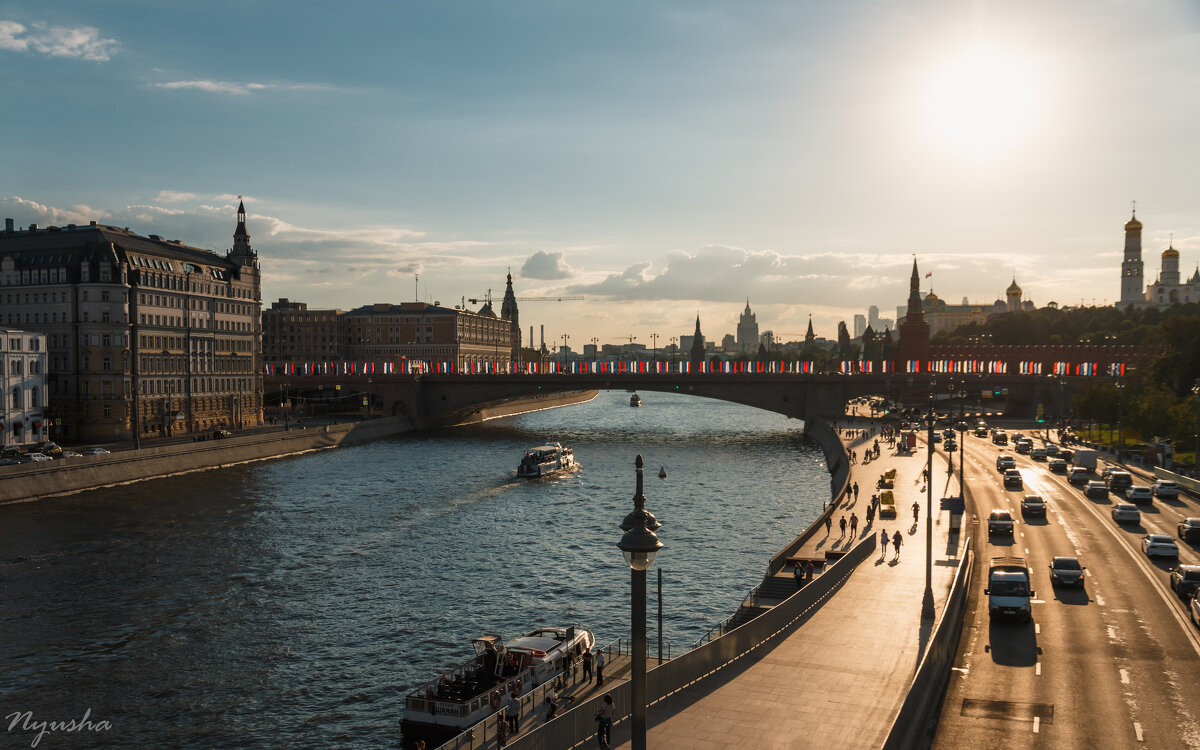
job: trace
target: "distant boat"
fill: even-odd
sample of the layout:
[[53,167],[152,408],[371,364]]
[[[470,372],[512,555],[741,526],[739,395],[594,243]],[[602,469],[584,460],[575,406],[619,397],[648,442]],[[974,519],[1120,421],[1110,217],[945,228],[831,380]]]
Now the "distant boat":
[[665,471],[665,466],[661,466],[658,475],[661,478],[667,478],[668,475],[666,469]]
[[635,391],[632,395],[630,399],[630,407],[638,407],[642,406],[642,401],[639,395]]
[[569,469],[576,465],[572,450],[557,443],[538,446],[530,449],[525,453],[517,470],[517,477],[531,479],[545,476]]

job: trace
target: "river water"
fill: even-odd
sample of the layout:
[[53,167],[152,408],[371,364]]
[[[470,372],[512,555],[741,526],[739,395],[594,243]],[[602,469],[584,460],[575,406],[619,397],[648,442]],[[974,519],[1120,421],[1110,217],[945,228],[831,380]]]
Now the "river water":
[[[732,612],[746,591],[761,580],[768,558],[819,515],[830,488],[820,449],[802,439],[802,423],[748,407],[676,394],[645,393],[642,409],[628,407],[628,393],[614,390],[584,404],[447,430],[0,508],[0,746],[29,747],[38,732],[9,729],[13,712],[32,712],[32,721],[105,720],[100,731],[46,733],[37,747],[396,747],[404,694],[471,655],[470,639],[485,632],[510,637],[536,625],[578,625],[592,629],[601,644],[629,635],[628,570],[616,545],[635,490],[634,457],[645,456],[647,507],[664,523],[658,534],[666,545],[650,572],[650,638],[656,640],[655,569],[664,570],[664,639],[684,649]],[[582,468],[558,478],[518,482],[514,471],[524,449],[551,439],[573,448]]]

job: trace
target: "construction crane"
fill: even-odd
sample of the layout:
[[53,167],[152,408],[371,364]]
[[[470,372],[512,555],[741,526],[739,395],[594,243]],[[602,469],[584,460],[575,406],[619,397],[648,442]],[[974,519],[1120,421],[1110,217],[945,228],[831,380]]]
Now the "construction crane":
[[[583,296],[560,295],[562,296],[518,296],[514,299],[519,302],[549,302],[580,301],[585,300]],[[468,298],[466,301],[474,305],[482,301],[491,306],[493,299],[492,294],[492,290],[488,289],[486,293],[480,298]]]

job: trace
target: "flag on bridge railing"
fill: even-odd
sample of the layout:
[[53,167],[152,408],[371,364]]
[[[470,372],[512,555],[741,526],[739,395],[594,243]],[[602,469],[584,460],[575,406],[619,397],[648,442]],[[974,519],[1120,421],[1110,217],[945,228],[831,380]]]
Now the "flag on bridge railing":
[[1120,377],[1125,375],[1125,363],[1113,363],[1108,366],[1108,375],[1113,376]]
[[906,373],[917,373],[921,372],[920,360],[908,360],[906,363]]

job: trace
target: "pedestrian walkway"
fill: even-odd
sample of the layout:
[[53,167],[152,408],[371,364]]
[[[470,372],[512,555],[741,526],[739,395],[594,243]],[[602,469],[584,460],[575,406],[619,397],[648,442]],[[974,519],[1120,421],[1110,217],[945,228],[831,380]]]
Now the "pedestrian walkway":
[[[881,442],[882,458],[853,466],[850,482],[860,484],[859,499],[848,498],[839,507],[830,533],[818,532],[796,556],[817,557],[843,552],[869,535],[900,530],[903,542],[898,560],[892,547],[862,563],[841,588],[808,621],[759,658],[722,670],[649,708],[649,745],[657,750],[745,748],[820,748],[856,750],[881,747],[905,696],[931,633],[932,623],[920,619],[925,583],[925,494],[920,492],[926,455],[923,447],[912,453],[898,453]],[[945,462],[934,459],[934,516],[932,586],[938,613],[944,606],[958,561],[957,534],[950,536],[949,513],[938,510],[939,497],[957,492],[957,483],[946,476]],[[880,474],[893,468],[897,471],[894,491],[900,518],[865,521],[865,512]],[[839,536],[838,517],[855,512],[861,518],[857,537]],[[629,721],[613,727],[613,747],[629,747]],[[911,503],[921,497],[921,524],[913,524]],[[855,445],[861,455],[873,437]],[[790,566],[778,575],[791,579]]]

